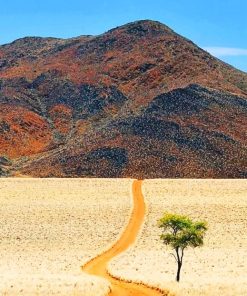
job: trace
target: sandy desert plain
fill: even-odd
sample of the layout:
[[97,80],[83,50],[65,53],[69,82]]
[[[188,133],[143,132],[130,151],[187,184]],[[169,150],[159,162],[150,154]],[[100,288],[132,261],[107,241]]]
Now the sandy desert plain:
[[[87,274],[80,268],[88,261],[111,247],[121,236],[130,221],[133,206],[132,187],[133,179],[49,179],[11,178],[9,179],[0,179],[0,255],[0,295],[72,295],[95,296],[108,295],[110,291],[110,282],[106,279]],[[136,240],[127,250],[110,261],[107,268],[109,273],[115,277],[128,281],[143,283],[150,286],[157,287],[164,291],[163,295],[224,296],[247,296],[247,180],[163,180],[146,180],[142,182],[142,191],[146,206],[145,218]],[[163,245],[159,238],[161,231],[157,226],[157,221],[165,211],[188,215],[193,218],[207,221],[209,229],[205,238],[204,247],[187,250],[179,285],[175,281],[176,262],[170,254],[171,250]]]

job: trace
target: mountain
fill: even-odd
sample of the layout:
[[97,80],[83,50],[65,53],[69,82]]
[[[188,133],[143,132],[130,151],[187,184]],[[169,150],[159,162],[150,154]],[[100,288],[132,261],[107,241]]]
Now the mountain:
[[247,74],[236,69],[215,58],[187,39],[177,34],[166,26],[158,22],[146,20],[134,22],[111,30],[99,36],[82,36],[70,39],[28,37],[0,47],[0,156],[10,159],[11,165],[3,170],[11,175],[23,174],[44,177],[81,177],[86,176],[111,177],[160,178],[172,177],[223,178],[242,178],[247,176],[246,128],[247,124]]

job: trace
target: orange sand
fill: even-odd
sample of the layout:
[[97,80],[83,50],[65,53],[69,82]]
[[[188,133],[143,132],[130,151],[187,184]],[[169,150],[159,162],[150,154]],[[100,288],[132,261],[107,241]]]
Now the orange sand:
[[83,268],[84,271],[90,274],[100,276],[105,278],[110,281],[112,286],[112,290],[109,296],[159,296],[163,294],[158,291],[145,286],[141,284],[128,283],[110,276],[107,271],[107,265],[110,260],[114,257],[123,252],[131,245],[135,242],[136,238],[144,219],[145,213],[145,205],[144,200],[141,189],[142,181],[136,180],[133,183],[133,196],[134,202],[133,211],[129,223],[121,237],[111,249],[87,263]]

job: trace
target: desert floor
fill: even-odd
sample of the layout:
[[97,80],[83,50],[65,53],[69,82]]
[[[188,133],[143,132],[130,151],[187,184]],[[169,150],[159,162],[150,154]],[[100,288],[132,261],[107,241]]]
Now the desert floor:
[[106,295],[109,291],[109,281],[88,275],[81,271],[81,266],[89,260],[108,248],[116,241],[128,222],[132,206],[131,186],[133,180],[101,179],[0,179],[0,295],[80,295],[97,296]]
[[[143,182],[123,179],[0,179],[0,255],[0,295],[61,295],[105,296],[112,290],[111,295],[161,295],[158,291],[150,290],[146,287],[112,281],[107,272],[117,278],[132,282],[138,282],[163,289],[167,295],[192,295],[247,296],[246,276],[247,272],[247,234],[247,180],[148,180]],[[207,221],[209,228],[205,241],[205,245],[201,248],[187,250],[180,283],[174,282],[176,265],[169,249],[163,245],[159,238],[160,230],[157,226],[157,221],[165,211],[188,215],[193,218]],[[132,288],[139,293],[133,294]],[[80,269],[83,265],[84,272]]]
[[[121,278],[145,283],[156,286],[169,291],[171,295],[190,295],[197,296],[201,295],[240,296],[247,296],[247,283],[246,279],[247,271],[247,180],[145,180],[142,187],[148,211],[142,230],[135,245],[126,252],[120,255],[109,264],[108,269],[110,273]],[[176,262],[171,254],[171,250],[163,245],[159,237],[161,231],[157,226],[157,220],[167,211],[172,213],[185,214],[195,219],[206,220],[209,228],[205,240],[204,246],[196,249],[188,249],[185,254],[185,260],[181,276],[181,281],[178,285],[175,281]]]
[[146,207],[144,202],[144,198],[142,192],[142,181],[138,180],[134,180],[132,185],[133,207],[131,215],[130,220],[125,230],[119,238],[117,242],[108,250],[99,256],[95,258],[86,264],[82,269],[90,274],[97,275],[106,279],[108,279],[111,284],[111,292],[109,296],[159,296],[164,294],[162,292],[151,288],[144,285],[139,285],[132,282],[125,282],[114,277],[110,276],[107,270],[108,264],[112,258],[125,251],[133,244],[135,243],[137,235],[138,235],[146,213]]

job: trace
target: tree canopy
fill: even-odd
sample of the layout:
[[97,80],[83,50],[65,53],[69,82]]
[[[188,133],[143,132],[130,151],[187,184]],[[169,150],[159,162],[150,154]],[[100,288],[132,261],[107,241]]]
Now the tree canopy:
[[174,256],[178,264],[177,281],[179,281],[180,277],[180,272],[182,265],[183,261],[184,251],[187,247],[191,247],[195,248],[203,245],[203,240],[205,233],[207,229],[207,223],[203,221],[195,221],[195,222],[186,216],[169,213],[165,213],[163,217],[159,221],[159,226],[163,232],[160,237],[164,244],[169,246],[176,251]]

